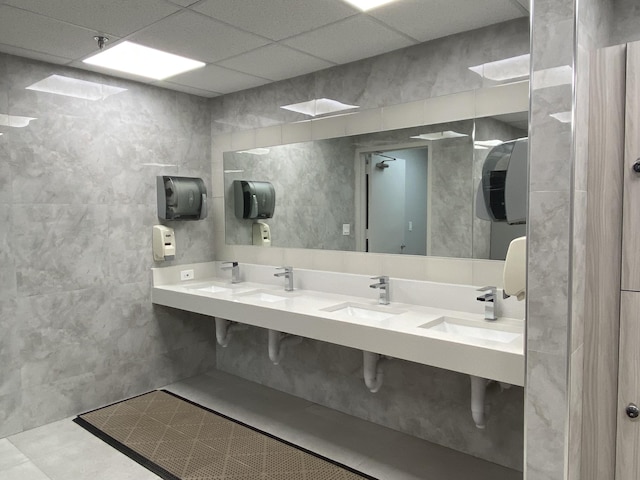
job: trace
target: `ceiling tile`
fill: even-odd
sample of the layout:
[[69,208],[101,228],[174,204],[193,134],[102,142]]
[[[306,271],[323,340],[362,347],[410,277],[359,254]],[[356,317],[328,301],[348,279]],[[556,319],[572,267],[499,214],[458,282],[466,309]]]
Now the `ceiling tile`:
[[135,42],[205,62],[213,62],[233,56],[267,44],[268,40],[236,29],[216,21],[208,17],[187,11],[171,16],[134,35],[130,39]]
[[47,62],[55,64],[65,64],[69,63],[72,59],[57,56],[38,52],[4,44],[0,44],[0,52],[41,61]]
[[324,59],[338,63],[345,63],[376,55],[411,45],[417,43],[390,29],[386,28],[367,16],[362,15],[306,33],[283,42],[285,44]]
[[273,40],[279,40],[311,30],[348,17],[359,12],[340,0],[259,0],[207,0],[201,4],[194,6],[193,9],[245,30],[262,35]]
[[0,7],[0,43],[61,57],[66,58],[77,58],[87,55],[96,49],[96,44],[93,38],[94,33],[90,30],[68,24],[46,17],[5,5]]
[[427,3],[423,0],[405,0],[402,2],[392,3],[369,12],[369,15],[380,20],[390,26],[422,42],[461,32],[475,29],[524,16],[523,11],[510,0],[483,0],[479,2],[470,2],[466,0],[431,0]]
[[270,83],[267,79],[260,78],[213,65],[209,66],[172,77],[169,82],[218,93],[224,94],[246,89]]
[[76,0],[6,0],[7,4],[97,31],[118,36],[125,36],[166,16],[179,10],[179,8],[161,0],[118,0],[98,1]]
[[332,63],[322,60],[283,46],[272,44],[224,61],[218,63],[219,65],[231,68],[235,70],[273,80],[280,80],[297,76],[330,67]]
[[204,90],[197,88],[178,84],[166,81],[159,81],[152,84],[159,87],[160,87],[178,91],[198,96],[210,98],[215,97],[220,95],[219,93],[211,91]]

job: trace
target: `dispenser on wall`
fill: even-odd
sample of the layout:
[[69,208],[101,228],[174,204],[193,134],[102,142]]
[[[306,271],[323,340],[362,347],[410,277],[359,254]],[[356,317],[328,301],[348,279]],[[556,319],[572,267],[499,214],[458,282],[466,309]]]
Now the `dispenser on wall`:
[[263,219],[273,217],[275,205],[275,190],[273,186],[270,182],[260,181],[255,181],[235,180],[233,184],[234,192],[235,214],[238,219]]
[[206,218],[207,214],[207,191],[203,180],[200,178],[169,176],[157,176],[157,195],[158,217],[167,220],[200,220]]
[[481,181],[478,190],[476,200],[476,215],[480,218],[496,222],[506,222],[510,224],[521,224],[526,223],[528,139],[522,138],[501,144],[492,148],[484,162]]
[[264,222],[255,222],[252,227],[252,233],[253,245],[259,246],[270,247],[271,245],[271,234],[269,225]]
[[153,228],[152,242],[153,250],[153,256],[155,261],[163,261],[174,260],[176,253],[175,234],[173,229],[162,225],[155,225]]

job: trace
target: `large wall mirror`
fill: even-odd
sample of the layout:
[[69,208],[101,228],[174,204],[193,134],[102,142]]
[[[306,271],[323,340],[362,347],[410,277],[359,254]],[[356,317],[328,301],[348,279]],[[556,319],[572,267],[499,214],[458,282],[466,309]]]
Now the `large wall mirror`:
[[[525,234],[525,225],[511,225],[483,220],[476,216],[475,199],[484,161],[491,149],[498,144],[527,136],[527,111],[334,138],[243,150],[223,152],[226,243],[232,245],[254,245],[254,222],[259,221],[268,225],[271,247],[337,250],[446,257],[503,260],[510,240]],[[275,210],[271,218],[253,220],[238,218],[235,213],[234,183],[238,180],[271,182],[276,194]]]

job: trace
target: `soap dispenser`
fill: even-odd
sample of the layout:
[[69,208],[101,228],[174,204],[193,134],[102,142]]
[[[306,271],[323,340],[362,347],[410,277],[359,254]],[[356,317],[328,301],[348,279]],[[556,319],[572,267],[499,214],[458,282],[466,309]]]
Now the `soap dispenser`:
[[153,250],[153,256],[155,261],[164,261],[173,260],[176,254],[175,235],[174,229],[161,225],[155,225],[153,228],[153,236],[152,240]]

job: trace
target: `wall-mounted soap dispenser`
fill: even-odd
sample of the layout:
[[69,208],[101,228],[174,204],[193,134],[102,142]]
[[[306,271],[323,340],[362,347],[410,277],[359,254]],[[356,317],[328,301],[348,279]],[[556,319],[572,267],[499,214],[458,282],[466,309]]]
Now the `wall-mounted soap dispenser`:
[[235,180],[233,184],[234,192],[235,214],[238,219],[261,219],[273,217],[275,206],[275,190],[273,186],[270,182],[262,181],[257,181]]
[[153,256],[155,261],[163,261],[174,260],[176,253],[175,234],[173,229],[162,225],[155,225],[153,228],[152,242],[153,250]]
[[169,176],[157,176],[157,195],[158,217],[167,220],[200,220],[206,218],[207,214],[207,191],[203,180],[200,178]]
[[482,174],[482,179],[478,188],[476,200],[476,215],[480,218],[496,222],[506,222],[510,224],[522,224],[526,222],[527,188],[528,138],[523,138],[503,143],[492,148],[484,162]]
[[255,222],[252,227],[252,231],[253,245],[258,246],[271,247],[271,234],[269,225],[264,222]]

